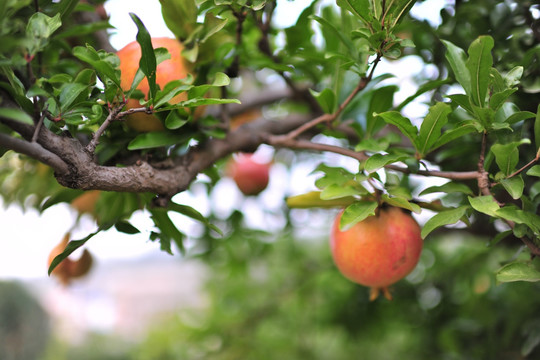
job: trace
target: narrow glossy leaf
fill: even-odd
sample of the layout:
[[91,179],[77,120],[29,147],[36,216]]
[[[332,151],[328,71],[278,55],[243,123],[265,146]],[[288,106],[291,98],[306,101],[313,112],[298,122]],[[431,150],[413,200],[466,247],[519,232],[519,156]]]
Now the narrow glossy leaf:
[[506,121],[509,124],[513,124],[523,120],[528,120],[526,119],[534,118],[536,115],[534,113],[527,111],[519,111],[515,113],[514,113],[507,118]]
[[387,111],[391,109],[393,105],[394,95],[398,88],[397,86],[390,85],[392,86],[386,86],[375,89],[372,94],[367,112],[366,121],[366,132],[367,136],[372,136],[384,127],[384,122],[375,114],[380,113]]
[[166,209],[151,209],[152,219],[156,225],[160,230],[160,234],[159,234],[161,249],[167,252],[172,255],[172,251],[170,246],[172,240],[176,244],[179,250],[183,253],[184,249],[183,241],[185,236],[174,224],[168,215]]
[[493,59],[491,53],[494,43],[493,37],[487,36],[480,36],[471,44],[468,50],[469,58],[466,64],[470,74],[471,86],[471,90],[470,95],[473,103],[477,106],[482,107],[485,105],[485,101],[490,79],[490,70],[493,64]]
[[347,9],[367,24],[369,23],[371,18],[370,11],[370,0],[337,0],[337,4],[341,7]]
[[116,73],[116,71],[112,65],[108,62],[101,60],[97,52],[94,48],[89,45],[85,47],[80,46],[73,48],[73,55],[76,57],[92,66],[101,76],[104,76],[112,80],[119,88],[121,87],[119,78]]
[[[162,15],[166,25],[178,39],[186,39],[195,29],[197,21],[197,7],[194,0],[160,0]],[[181,21],[177,20],[181,19]]]
[[321,92],[317,92],[311,89],[310,90],[312,95],[317,101],[324,113],[331,114],[335,111],[337,102],[336,101],[336,95],[333,90],[329,89],[330,88],[326,88]]
[[386,19],[389,24],[391,28],[395,27],[404,17],[410,10],[413,6],[417,0],[393,0],[386,3],[387,8],[387,12]]
[[353,197],[347,197],[331,200],[322,200],[320,196],[322,192],[318,191],[312,191],[307,193],[299,195],[288,197],[286,200],[287,206],[291,208],[327,208],[340,207],[342,208],[350,205],[358,200]]
[[474,114],[474,112],[473,108],[471,104],[470,97],[466,95],[462,94],[455,94],[447,96],[452,100],[452,102],[460,106],[470,114]]
[[189,135],[185,134],[179,134],[168,132],[149,132],[140,134],[131,141],[128,145],[128,150],[136,150],[153,148],[165,146],[169,146],[177,144],[182,144],[186,143],[190,139]]
[[448,116],[452,111],[451,107],[447,104],[440,102],[430,108],[428,113],[424,119],[421,125],[418,138],[419,149],[418,150],[422,157],[428,153],[441,135],[442,127],[448,122]]
[[135,234],[140,233],[140,230],[138,229],[130,223],[128,221],[122,220],[123,221],[118,221],[114,226],[117,231],[128,234]]
[[532,167],[525,173],[529,176],[533,176],[540,177],[540,165],[536,165]]
[[538,104],[538,107],[536,111],[536,119],[534,122],[534,140],[536,144],[536,147],[537,151],[540,151],[540,104]]
[[332,200],[361,194],[362,192],[358,190],[358,189],[351,185],[345,185],[331,184],[323,189],[320,195],[321,200]]
[[466,212],[470,207],[465,205],[454,209],[446,210],[442,211],[435,215],[426,222],[422,229],[421,234],[422,238],[424,238],[430,233],[434,230],[438,228],[443,226],[457,223],[461,219],[462,219]]
[[100,227],[97,231],[91,233],[84,238],[80,240],[70,240],[63,252],[55,257],[49,266],[48,273],[50,276],[52,272],[59,264],[76,250],[78,249],[94,236],[104,229]]
[[219,234],[223,236],[223,233],[218,227],[214,225],[205,217],[198,211],[192,207],[186,205],[178,204],[173,202],[169,202],[168,208],[169,210],[177,212],[190,218],[200,222]]
[[387,165],[397,162],[403,161],[409,157],[408,155],[398,154],[373,154],[370,158],[366,160],[365,167],[365,171],[370,172],[376,171]]
[[425,93],[435,89],[437,89],[444,85],[452,83],[451,79],[447,79],[441,80],[437,80],[431,81],[421,85],[415,93],[407,98],[395,108],[396,111],[400,111],[406,106],[417,98]]
[[6,118],[12,120],[22,123],[30,125],[34,125],[34,123],[31,116],[29,115],[24,111],[20,109],[16,108],[0,108],[0,117]]
[[331,167],[324,164],[320,164],[313,172],[323,172],[324,176],[316,180],[315,184],[318,188],[322,189],[333,184],[343,185],[352,180],[354,180],[354,175],[345,169],[340,167]]
[[130,16],[136,25],[138,30],[136,37],[136,39],[141,48],[141,57],[139,63],[140,68],[146,76],[148,81],[150,94],[149,95],[150,98],[154,98],[157,90],[156,79],[156,73],[157,63],[156,58],[152,44],[151,37],[141,20],[134,13],[130,13]]
[[521,66],[517,66],[512,69],[504,76],[504,80],[507,87],[510,88],[519,85],[521,77],[523,76],[524,68]]
[[361,202],[356,202],[347,207],[344,211],[340,221],[340,228],[343,232],[348,229],[357,223],[367,218],[367,217],[375,215],[375,211],[379,205],[375,202],[371,202],[359,201]]
[[448,41],[442,40],[443,44],[447,47],[446,57],[452,69],[457,81],[463,88],[467,94],[471,94],[471,80],[470,73],[466,65],[467,57],[463,49],[460,48]]
[[533,263],[527,262],[516,261],[511,263],[507,264],[497,271],[496,276],[496,280],[501,283],[508,282],[522,281],[531,282],[535,282],[540,281],[540,271],[534,267]]
[[495,159],[497,164],[504,175],[508,175],[512,173],[518,163],[519,159],[519,152],[517,148],[520,143],[518,142],[514,142],[506,144],[494,144],[491,148],[492,153],[495,155]]
[[489,106],[495,111],[497,111],[503,104],[513,93],[517,91],[517,88],[511,88],[513,89],[508,89],[501,92],[498,92],[492,95],[490,99]]
[[521,176],[522,175],[518,175],[507,179],[502,179],[501,182],[502,185],[514,200],[520,199],[523,194],[524,186],[524,182]]
[[432,150],[436,149],[445,144],[458,138],[477,130],[473,122],[471,121],[465,121],[459,125],[455,128],[447,131],[443,133],[439,139],[434,143],[431,149]]
[[488,130],[492,128],[492,125],[494,121],[495,116],[495,112],[493,109],[480,107],[473,104],[472,105],[473,113],[478,123],[484,130]]
[[420,196],[438,192],[449,193],[457,193],[455,192],[463,193],[469,195],[473,194],[472,190],[466,185],[462,183],[450,182],[439,186],[433,186],[429,187],[422,191],[419,195]]
[[188,122],[189,118],[189,117],[186,113],[186,116],[182,116],[180,113],[180,110],[174,110],[170,111],[166,118],[165,123],[166,128],[171,129],[177,129],[183,126]]
[[393,111],[386,112],[376,115],[383,119],[386,123],[391,124],[395,126],[400,130],[402,134],[409,138],[417,150],[418,148],[418,141],[417,143],[418,129],[414,126],[413,126],[409,119],[404,117],[399,112]]
[[383,201],[388,204],[395,207],[399,207],[416,213],[418,214],[422,211],[419,205],[413,203],[408,201],[407,199],[400,197],[391,197],[385,194],[381,196],[382,201]]
[[65,20],[72,12],[75,8],[76,6],[79,2],[79,0],[63,0],[59,2],[56,10],[60,15],[62,20]]
[[497,217],[496,213],[500,208],[500,207],[491,194],[486,196],[472,197],[468,197],[469,202],[475,210],[493,217]]
[[540,216],[528,211],[525,211],[511,205],[509,205],[504,207],[497,210],[495,214],[497,216],[516,223],[519,224],[523,224],[527,226],[532,230],[538,235],[540,231]]
[[[309,17],[318,22],[328,30],[333,32],[340,40],[346,47],[350,56],[356,57],[356,50],[353,42],[349,38],[344,35],[342,31],[338,30],[332,23],[325,19],[318,16],[313,15]],[[354,0],[344,0],[347,1],[356,1]],[[357,0],[362,1],[364,0]]]
[[67,111],[73,103],[79,96],[84,91],[88,89],[88,86],[83,84],[77,83],[70,83],[63,86],[61,92],[59,96],[59,100],[62,107],[62,111]]

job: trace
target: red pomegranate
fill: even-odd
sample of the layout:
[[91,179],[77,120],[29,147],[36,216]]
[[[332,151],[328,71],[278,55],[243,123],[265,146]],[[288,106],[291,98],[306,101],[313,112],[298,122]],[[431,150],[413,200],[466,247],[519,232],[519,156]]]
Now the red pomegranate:
[[380,208],[378,214],[367,218],[343,232],[338,228],[343,211],[336,217],[330,239],[331,252],[335,263],[340,272],[347,278],[354,282],[371,288],[370,299],[374,300],[382,290],[386,298],[391,299],[388,287],[408,275],[418,263],[423,244],[420,227],[411,215],[398,208],[389,207],[387,208]]

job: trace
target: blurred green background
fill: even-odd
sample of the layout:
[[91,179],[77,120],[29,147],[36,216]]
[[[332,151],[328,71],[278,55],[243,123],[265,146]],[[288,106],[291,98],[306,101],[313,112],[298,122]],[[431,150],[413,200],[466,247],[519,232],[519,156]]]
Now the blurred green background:
[[[394,300],[379,299],[373,302],[368,302],[368,289],[351,283],[341,276],[332,263],[326,237],[306,239],[293,236],[292,227],[275,235],[240,228],[216,242],[214,252],[198,257],[209,269],[204,288],[204,305],[170,312],[156,320],[141,339],[127,339],[111,334],[92,334],[79,344],[70,344],[41,330],[46,322],[36,314],[36,304],[30,300],[5,301],[7,295],[20,297],[21,288],[16,285],[17,295],[4,283],[1,288],[0,321],[3,333],[1,348],[5,349],[7,339],[6,328],[10,324],[6,319],[18,317],[19,325],[15,335],[22,339],[32,338],[42,355],[31,354],[16,359],[73,360],[131,359],[135,360],[176,359],[452,359],[538,359],[540,355],[540,284],[523,282],[496,285],[494,273],[503,263],[514,256],[525,256],[500,246],[495,249],[487,246],[487,239],[471,237],[461,232],[448,233],[427,239],[420,264],[415,271],[392,287]],[[1,359],[11,359],[3,353]]]

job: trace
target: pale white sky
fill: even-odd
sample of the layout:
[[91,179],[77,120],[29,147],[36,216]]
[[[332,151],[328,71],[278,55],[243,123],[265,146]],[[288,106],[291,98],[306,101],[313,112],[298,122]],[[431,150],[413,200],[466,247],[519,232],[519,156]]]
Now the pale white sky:
[[[18,278],[22,279],[46,277],[48,253],[72,226],[76,215],[66,204],[56,206],[39,215],[37,211],[30,209],[24,212],[17,206],[12,205],[6,208],[0,198],[0,279]],[[161,8],[158,0],[109,0],[106,4],[106,8],[111,17],[111,23],[116,27],[110,40],[114,47],[119,48],[134,40],[137,30],[128,14],[133,11],[140,17],[152,36],[171,36],[161,17]],[[150,242],[148,238],[152,223],[146,214],[135,214],[132,220],[144,233],[136,235],[126,235],[112,230],[100,233],[88,242],[88,247],[99,261],[129,258],[155,253],[165,257],[169,256],[159,250],[159,244]],[[232,183],[226,181],[219,186],[226,187],[221,193],[228,195],[220,201],[206,199],[202,192],[195,195],[187,192],[178,196],[175,200],[182,203],[193,206],[203,213],[208,211],[211,201],[219,204],[217,210],[223,213],[231,211],[232,207],[240,202],[254,216],[252,221],[262,220],[264,216],[253,199],[242,202],[239,194]],[[271,178],[270,188],[267,194],[261,194],[261,199],[272,208],[278,207],[276,192],[284,195],[285,188],[295,183],[292,193],[299,193],[307,191],[313,186],[314,177],[309,175],[312,168],[299,167],[289,176],[283,167],[278,166],[273,169],[275,173]],[[289,26],[293,24],[300,12],[310,0],[297,0],[293,2],[286,0],[279,0],[276,19],[280,26]],[[431,0],[414,9],[413,14],[426,17],[431,22],[436,23],[440,21],[438,10],[450,0]],[[73,234],[73,239],[79,239],[95,229],[94,221],[84,217]],[[182,223],[181,227],[189,232],[198,230],[197,223],[178,216],[174,219]],[[403,66],[411,76],[421,70],[414,61],[405,60]],[[411,79],[402,79],[404,85],[408,85]],[[382,67],[381,71],[388,71],[392,69]],[[409,93],[400,95],[404,98]],[[396,63],[391,65],[395,70]]]

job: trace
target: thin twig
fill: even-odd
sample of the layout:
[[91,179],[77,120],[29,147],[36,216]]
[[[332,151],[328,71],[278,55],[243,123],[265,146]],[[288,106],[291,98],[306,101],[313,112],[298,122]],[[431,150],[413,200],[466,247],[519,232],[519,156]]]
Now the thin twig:
[[533,165],[540,160],[540,149],[537,153],[535,158],[521,168],[517,170],[511,174],[506,177],[507,179],[510,178],[511,178],[519,174],[525,170],[529,167]]
[[44,108],[38,122],[37,122],[36,126],[35,131],[32,137],[31,142],[36,142],[43,123],[46,116],[47,118],[47,114],[48,104],[49,103],[45,104]]
[[[122,101],[120,104],[112,108],[109,114],[104,122],[94,134],[92,139],[86,147],[86,152],[93,153],[99,143],[99,139],[104,132],[112,122],[122,117],[121,114],[125,113],[128,111],[123,112],[121,111],[127,101]],[[129,109],[132,110],[138,110],[136,109]],[[146,108],[144,108],[146,112]]]
[[[343,155],[357,160],[362,162],[370,158],[362,152],[357,152],[353,150],[333,145],[317,143],[307,140],[303,140],[289,139],[285,136],[269,136],[266,140],[267,144],[278,147],[285,147],[293,149],[299,149],[312,150],[322,152],[330,152]],[[454,172],[431,170],[420,170],[413,172],[408,168],[391,164],[384,167],[387,169],[400,172],[406,174],[413,174],[417,175],[438,177],[453,180],[469,180],[478,178],[478,171]]]
[[484,131],[482,135],[482,141],[480,154],[478,162],[478,173],[477,177],[478,181],[478,185],[480,192],[484,195],[491,195],[488,173],[485,169],[484,169],[487,138],[487,132]]

